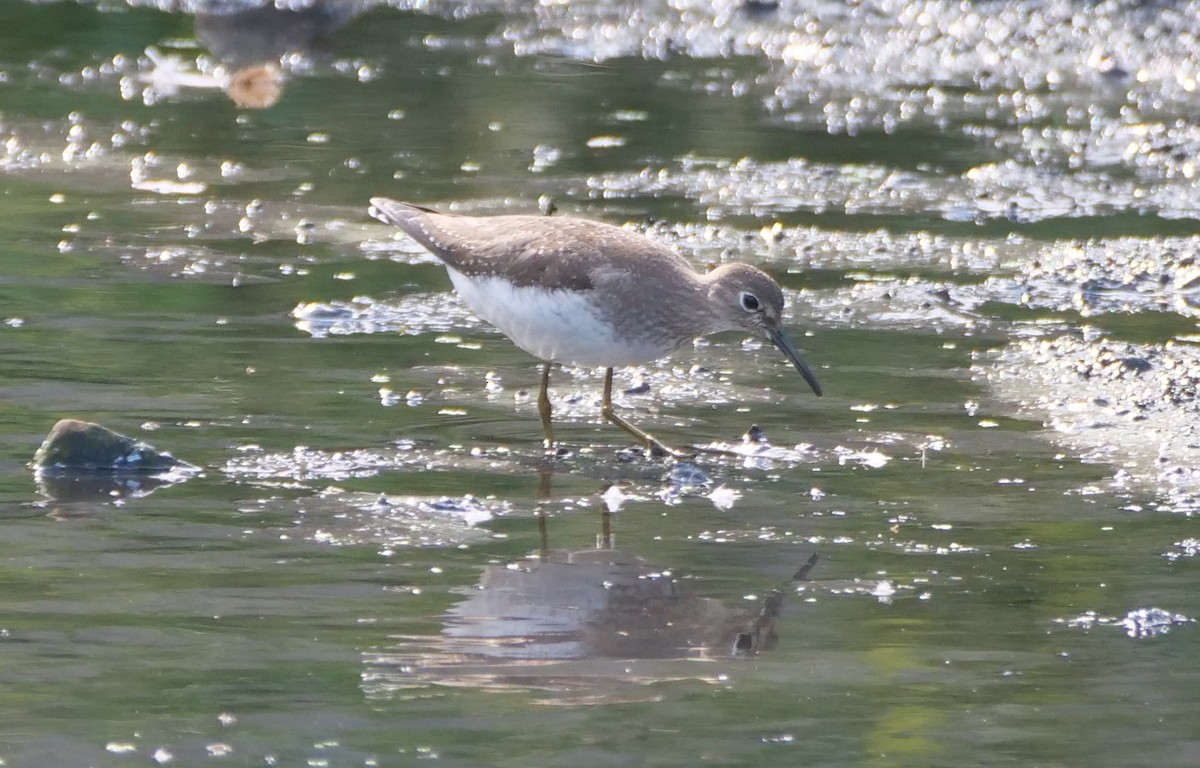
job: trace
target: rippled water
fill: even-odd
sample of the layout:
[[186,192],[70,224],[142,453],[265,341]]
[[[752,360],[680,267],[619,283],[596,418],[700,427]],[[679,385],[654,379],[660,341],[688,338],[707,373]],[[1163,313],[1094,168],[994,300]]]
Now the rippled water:
[[[1195,765],[1197,594],[1197,238],[1196,3],[688,3],[344,2],[281,15],[248,2],[10,3],[0,33],[0,171],[2,181],[0,517],[0,763],[7,765],[704,765]],[[552,393],[563,454],[544,456],[536,407],[537,363],[462,307],[436,260],[365,215],[367,198],[379,194],[476,214],[557,209],[641,229],[701,264],[746,259],[774,273],[789,294],[789,327],[826,388],[817,400],[780,354],[735,334],[708,338],[664,361],[617,373],[617,408],[667,441],[709,448],[691,463],[648,460],[599,418],[600,372],[556,369]],[[25,463],[60,417],[93,419],[201,466],[204,474],[172,484],[130,480],[98,497],[33,475]]]

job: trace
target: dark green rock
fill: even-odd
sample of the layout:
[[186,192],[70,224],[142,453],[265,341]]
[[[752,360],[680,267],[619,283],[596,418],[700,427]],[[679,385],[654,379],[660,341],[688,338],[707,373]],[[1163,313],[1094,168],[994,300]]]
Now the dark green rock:
[[192,469],[192,466],[143,442],[121,434],[97,424],[64,418],[56,423],[35,454],[32,463],[33,468],[40,472],[99,472],[153,474],[179,469]]

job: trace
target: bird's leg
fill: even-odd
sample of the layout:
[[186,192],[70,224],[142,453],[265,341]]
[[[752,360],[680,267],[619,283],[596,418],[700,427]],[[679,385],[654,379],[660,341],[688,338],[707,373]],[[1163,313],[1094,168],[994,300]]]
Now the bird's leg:
[[542,561],[547,560],[549,555],[548,542],[548,532],[546,516],[544,510],[539,508],[536,513],[539,535],[539,540],[538,559]]
[[601,510],[601,532],[596,541],[596,548],[599,550],[613,550],[613,539],[611,531],[611,513],[606,509]]
[[544,447],[548,450],[554,447],[554,441],[551,420],[552,409],[548,393],[551,363],[550,361],[545,361],[538,400],[538,409],[542,424],[544,435]]
[[603,417],[635,437],[646,446],[651,455],[666,455],[678,460],[690,458],[696,454],[670,448],[648,433],[636,427],[615,413],[612,403],[613,368],[606,368],[601,412]]

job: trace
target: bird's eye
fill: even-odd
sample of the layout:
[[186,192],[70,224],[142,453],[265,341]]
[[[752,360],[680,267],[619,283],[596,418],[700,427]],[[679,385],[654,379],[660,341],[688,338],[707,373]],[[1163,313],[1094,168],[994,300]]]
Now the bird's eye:
[[740,300],[742,308],[748,312],[754,312],[758,311],[760,307],[760,303],[758,299],[754,294],[747,292],[740,293]]

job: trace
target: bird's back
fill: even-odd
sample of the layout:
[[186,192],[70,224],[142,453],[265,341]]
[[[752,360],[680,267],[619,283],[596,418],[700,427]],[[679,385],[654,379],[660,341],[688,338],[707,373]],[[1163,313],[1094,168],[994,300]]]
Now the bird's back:
[[633,274],[663,270],[694,272],[688,263],[671,249],[635,232],[605,223],[575,218],[516,215],[480,217],[439,213],[430,209],[384,198],[372,198],[372,216],[399,228],[448,265],[468,277],[502,277],[517,287],[539,287],[549,290],[587,291],[595,287],[595,269],[626,270]]

